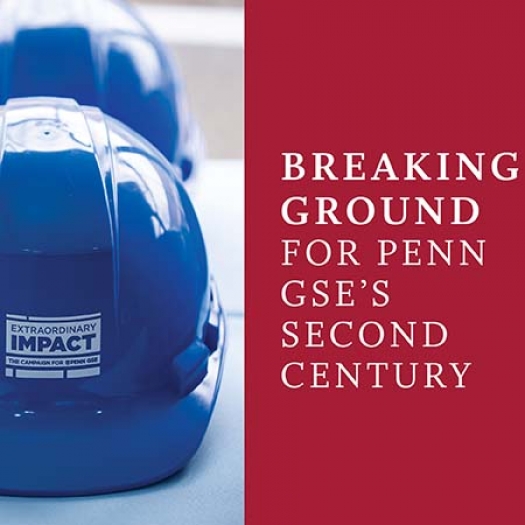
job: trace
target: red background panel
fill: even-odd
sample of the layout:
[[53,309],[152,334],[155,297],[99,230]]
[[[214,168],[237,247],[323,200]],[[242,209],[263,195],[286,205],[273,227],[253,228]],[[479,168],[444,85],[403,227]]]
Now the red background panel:
[[[247,295],[246,461],[247,525],[290,524],[467,524],[524,523],[522,474],[525,470],[523,410],[525,249],[524,163],[525,39],[525,8],[520,1],[477,2],[457,1],[351,1],[247,0],[246,84],[247,92],[246,153]],[[282,151],[323,152],[338,154],[338,169],[343,170],[342,152],[364,152],[369,160],[384,151],[399,160],[405,152],[481,152],[518,151],[521,177],[515,182],[501,183],[486,175],[485,182],[311,182],[283,182]],[[292,195],[331,195],[343,202],[355,196],[468,196],[480,203],[481,217],[473,226],[385,226],[379,223],[364,227],[350,225],[293,227],[283,223],[280,212],[282,201]],[[282,364],[294,361],[409,361],[472,362],[463,390],[373,388],[288,391],[279,380]],[[415,350],[282,350],[281,323],[291,318],[332,321],[337,319],[438,320],[446,324],[450,335],[445,347],[432,353]],[[386,309],[372,309],[361,302],[355,309],[289,309],[280,302],[281,285],[289,279],[389,279],[392,301]],[[377,238],[486,239],[484,267],[375,267],[373,252]],[[281,238],[308,238],[355,239],[363,252],[363,266],[314,268],[305,263],[283,268]]]

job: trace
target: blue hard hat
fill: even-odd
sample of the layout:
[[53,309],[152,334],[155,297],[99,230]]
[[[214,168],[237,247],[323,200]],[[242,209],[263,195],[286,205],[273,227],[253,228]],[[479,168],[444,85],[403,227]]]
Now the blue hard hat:
[[167,159],[181,168],[183,179],[187,179],[194,170],[202,149],[201,134],[188,109],[187,100],[179,74],[172,63],[167,49],[159,42],[130,5],[118,0],[4,0],[0,5],[0,105],[15,97],[50,96],[73,98],[80,104],[100,107],[107,114],[120,120],[145,137],[162,152]]
[[224,350],[224,318],[214,283],[210,280],[204,242],[194,209],[175,169],[144,138],[94,107],[84,107],[69,99],[29,98],[9,101],[0,111],[0,340],[6,343],[0,371],[0,441],[3,451],[0,472],[0,493],[27,495],[66,495],[100,493],[133,488],[157,481],[183,468],[197,450],[208,425],[220,382]]

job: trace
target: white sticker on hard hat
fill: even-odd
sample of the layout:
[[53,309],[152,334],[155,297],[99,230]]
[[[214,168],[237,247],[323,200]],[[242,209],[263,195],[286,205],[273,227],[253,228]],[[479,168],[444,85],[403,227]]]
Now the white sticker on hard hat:
[[6,314],[6,377],[25,379],[69,379],[93,377],[100,375],[101,351],[101,313],[70,317],[40,317]]

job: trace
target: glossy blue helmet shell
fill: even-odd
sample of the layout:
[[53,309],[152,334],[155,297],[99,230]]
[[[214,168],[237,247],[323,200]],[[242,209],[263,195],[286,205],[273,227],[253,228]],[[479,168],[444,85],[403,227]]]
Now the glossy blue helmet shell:
[[185,466],[197,449],[207,428],[220,382],[224,348],[224,320],[217,293],[209,275],[204,242],[194,209],[173,167],[142,137],[96,108],[79,106],[74,100],[43,98],[10,100],[0,111],[0,339],[5,342],[0,365],[0,444],[4,452],[0,472],[0,493],[28,495],[67,495],[101,493],[137,487],[160,480]]
[[167,159],[181,168],[183,179],[187,179],[193,172],[202,148],[201,135],[188,110],[186,95],[178,72],[172,63],[167,50],[156,38],[127,3],[117,0],[4,0],[0,5],[0,105],[15,97],[46,96],[73,98],[80,104],[96,106],[141,134],[160,150]]

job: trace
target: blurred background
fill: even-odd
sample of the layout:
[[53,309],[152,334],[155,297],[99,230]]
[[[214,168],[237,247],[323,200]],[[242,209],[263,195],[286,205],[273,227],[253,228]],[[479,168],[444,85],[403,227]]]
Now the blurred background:
[[244,61],[243,36],[243,0],[141,0],[134,2],[140,9],[144,17],[152,28],[164,41],[168,42],[185,80],[192,109],[203,129],[207,141],[209,158],[243,158],[244,96],[243,67]]

